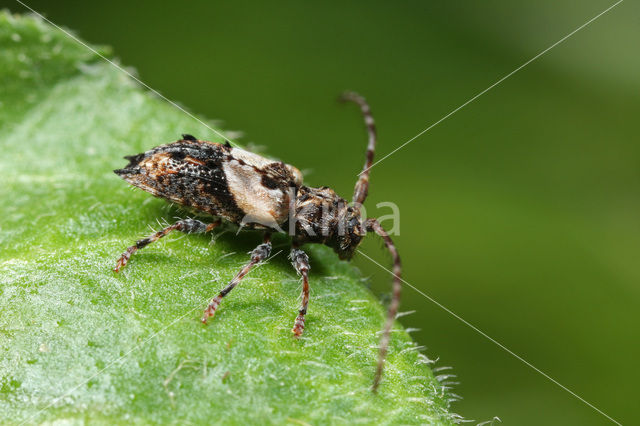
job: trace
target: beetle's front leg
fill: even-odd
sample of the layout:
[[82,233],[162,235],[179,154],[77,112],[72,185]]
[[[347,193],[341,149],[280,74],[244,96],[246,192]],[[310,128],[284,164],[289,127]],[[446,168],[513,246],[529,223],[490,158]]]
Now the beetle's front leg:
[[292,331],[296,337],[300,337],[304,330],[305,318],[309,301],[309,291],[308,272],[310,268],[308,255],[300,249],[294,247],[289,255],[293,266],[302,278],[302,301],[300,310],[294,324]]

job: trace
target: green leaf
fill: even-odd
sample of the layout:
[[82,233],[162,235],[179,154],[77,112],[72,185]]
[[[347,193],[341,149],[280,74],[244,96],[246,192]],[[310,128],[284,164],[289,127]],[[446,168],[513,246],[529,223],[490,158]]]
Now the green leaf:
[[284,236],[275,239],[274,252],[279,254],[256,270],[224,301],[216,317],[206,326],[198,321],[209,298],[231,278],[261,239],[257,233],[218,233],[216,237],[174,234],[136,254],[122,273],[116,276],[111,270],[119,254],[158,221],[171,222],[184,212],[139,190],[133,190],[111,171],[127,163],[121,158],[177,139],[182,132],[215,141],[221,140],[203,125],[139,87],[130,78],[66,35],[33,17],[17,17],[0,13],[0,138],[3,147],[0,156],[0,277],[0,422],[39,422],[63,419],[110,423],[226,422],[295,424],[337,422],[451,424],[458,418],[449,412],[449,393],[428,368],[429,362],[398,323],[394,332],[383,383],[377,395],[370,392],[377,356],[378,334],[386,312],[363,283],[362,275],[323,246],[307,247],[312,260],[311,280],[312,296],[304,338],[295,341],[290,331],[297,312],[300,281],[287,261],[288,241]]

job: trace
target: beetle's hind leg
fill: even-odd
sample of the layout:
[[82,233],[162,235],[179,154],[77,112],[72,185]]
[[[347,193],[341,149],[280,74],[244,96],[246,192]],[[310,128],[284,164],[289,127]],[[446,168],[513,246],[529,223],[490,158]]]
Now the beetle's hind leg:
[[263,243],[256,247],[251,253],[251,259],[234,277],[230,282],[218,295],[211,299],[210,303],[205,310],[201,322],[206,323],[208,318],[214,316],[216,311],[220,304],[223,297],[224,297],[249,273],[252,268],[266,259],[267,259],[270,254],[272,247],[269,233],[265,233],[264,239]]
[[308,272],[310,268],[308,255],[303,251],[295,247],[291,250],[290,257],[293,266],[302,278],[302,301],[297,318],[296,319],[292,331],[296,337],[300,337],[304,331],[305,317],[309,301],[309,290]]
[[132,255],[138,250],[156,241],[165,236],[175,229],[187,233],[200,233],[209,232],[221,224],[221,219],[209,224],[193,219],[183,219],[147,237],[136,242],[135,245],[128,247],[118,260],[114,268],[114,272],[118,272],[125,266]]

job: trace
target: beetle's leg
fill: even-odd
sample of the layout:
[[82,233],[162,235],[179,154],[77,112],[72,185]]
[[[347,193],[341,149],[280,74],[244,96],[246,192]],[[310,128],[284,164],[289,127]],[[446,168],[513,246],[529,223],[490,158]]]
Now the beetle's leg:
[[118,272],[125,266],[134,252],[156,241],[165,236],[175,229],[187,233],[200,233],[209,232],[221,224],[221,219],[209,224],[206,224],[198,220],[192,219],[183,219],[147,237],[136,242],[135,245],[128,247],[118,260],[113,270],[114,272]]
[[289,255],[293,266],[302,278],[302,301],[300,310],[294,324],[292,331],[296,337],[300,337],[304,331],[305,317],[307,310],[309,299],[309,291],[308,272],[310,268],[308,255],[298,248],[294,247]]
[[390,338],[390,331],[397,314],[400,300],[401,290],[401,263],[399,255],[395,246],[388,233],[384,230],[376,219],[366,219],[365,226],[368,231],[372,231],[382,237],[386,247],[392,256],[393,260],[393,290],[392,299],[389,307],[387,319],[383,330],[380,342],[378,363],[372,388],[373,392],[376,392],[382,377],[385,359],[387,354]]
[[210,303],[205,310],[201,322],[206,323],[208,318],[214,316],[217,309],[221,302],[222,298],[228,294],[244,277],[255,266],[266,259],[270,254],[272,247],[269,233],[265,233],[263,243],[256,247],[251,253],[251,259],[234,277],[230,282],[218,295],[211,299]]

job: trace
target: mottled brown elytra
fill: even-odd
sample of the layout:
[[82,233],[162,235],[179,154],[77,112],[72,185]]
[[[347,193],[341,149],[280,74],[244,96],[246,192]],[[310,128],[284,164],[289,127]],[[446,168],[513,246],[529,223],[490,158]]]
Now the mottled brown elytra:
[[187,233],[200,233],[209,232],[225,220],[241,227],[264,231],[263,242],[252,251],[250,260],[236,275],[210,302],[204,312],[202,323],[214,315],[222,300],[254,266],[267,259],[271,251],[270,237],[272,232],[287,232],[292,238],[290,257],[293,266],[302,278],[302,303],[292,330],[295,337],[302,336],[309,299],[309,257],[300,247],[307,243],[321,243],[333,248],[341,259],[351,259],[357,247],[367,232],[374,232],[382,238],[393,259],[393,295],[380,341],[378,364],[372,388],[375,393],[380,382],[390,339],[390,331],[398,309],[401,289],[401,262],[397,251],[390,237],[376,219],[362,219],[360,207],[367,197],[370,169],[373,163],[376,140],[376,128],[368,105],[361,95],[350,92],[344,94],[340,100],[358,103],[364,117],[368,134],[368,143],[365,165],[355,186],[352,203],[348,203],[328,187],[313,188],[302,185],[302,174],[295,167],[231,146],[228,142],[221,144],[199,140],[185,133],[180,141],[154,148],[144,153],[124,158],[130,161],[127,167],[113,171],[131,184],[156,196],[210,215],[214,218],[208,225],[196,219],[182,219],[128,248],[117,261],[114,271],[118,272],[126,264],[133,253],[175,230]]

